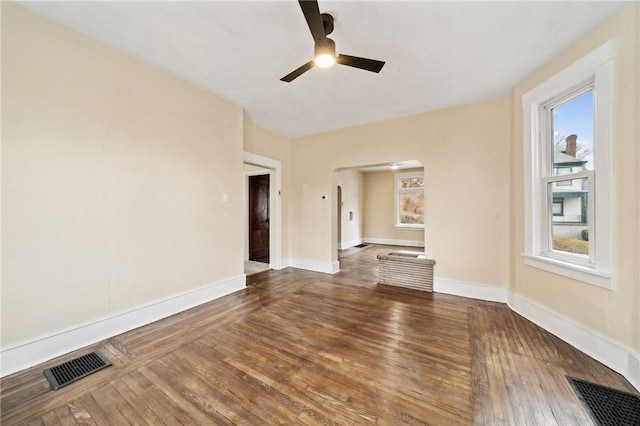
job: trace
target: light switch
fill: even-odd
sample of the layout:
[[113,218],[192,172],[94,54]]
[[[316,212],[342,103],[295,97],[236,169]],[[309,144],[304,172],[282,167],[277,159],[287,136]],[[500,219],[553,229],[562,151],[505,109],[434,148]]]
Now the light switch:
[[229,203],[230,201],[230,194],[225,192],[225,193],[222,194],[222,203]]

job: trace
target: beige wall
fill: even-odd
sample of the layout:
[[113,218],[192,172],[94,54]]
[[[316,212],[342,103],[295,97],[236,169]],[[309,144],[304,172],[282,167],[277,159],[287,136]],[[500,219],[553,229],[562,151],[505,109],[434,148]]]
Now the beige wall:
[[396,173],[416,172],[417,171],[422,172],[424,169],[408,169],[408,170],[377,172],[369,172],[364,174],[364,233],[365,239],[404,241],[410,241],[424,244],[425,238],[423,229],[418,230],[412,229],[399,229],[395,227],[395,177]]
[[329,264],[336,259],[335,208],[334,169],[415,159],[423,163],[428,187],[424,198],[429,211],[425,226],[425,234],[429,236],[427,254],[438,261],[435,272],[437,277],[506,288],[508,284],[509,222],[511,103],[509,97],[468,105],[304,137],[292,141],[291,149],[292,179],[291,242],[292,257]]
[[[2,2],[2,342],[3,348],[91,322],[182,293],[242,275],[242,110],[186,83],[51,22],[46,21],[12,3]],[[231,194],[231,203],[221,203],[223,191]]]
[[[639,178],[640,160],[638,146],[640,109],[638,103],[639,86],[638,3],[584,38],[516,86],[513,93],[512,220],[513,227],[511,261],[511,289],[514,293],[550,310],[603,336],[621,343],[640,353],[639,321],[640,273],[638,267],[640,256],[640,191]],[[523,231],[523,160],[522,95],[608,40],[615,42],[614,146],[614,262],[615,290],[611,291],[569,279],[525,265],[521,254],[524,250]]]
[[341,221],[341,238],[337,239],[340,244],[338,248],[345,248],[352,247],[362,242],[363,230],[363,173],[356,170],[346,170],[335,173],[336,185],[340,186],[342,190],[342,202],[341,217],[337,219]]
[[283,264],[287,266],[289,255],[289,213],[291,196],[290,183],[290,140],[267,130],[253,123],[249,118],[245,116],[244,123],[244,151],[254,154],[280,161],[282,166],[281,176],[282,182],[281,192],[282,218],[281,234],[282,242],[282,249]]

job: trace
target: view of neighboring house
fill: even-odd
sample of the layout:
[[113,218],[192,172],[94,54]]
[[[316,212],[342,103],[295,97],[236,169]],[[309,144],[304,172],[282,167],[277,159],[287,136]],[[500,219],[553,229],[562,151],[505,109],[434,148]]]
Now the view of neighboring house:
[[[588,190],[585,179],[572,179],[563,181],[554,182],[552,191],[553,235],[558,235],[578,239],[582,238],[581,233],[587,226],[587,200]],[[563,152],[556,146],[553,156],[554,162],[553,166],[555,175],[563,175],[578,172],[585,169],[586,159],[576,158],[576,135],[571,135],[566,138],[566,147]]]

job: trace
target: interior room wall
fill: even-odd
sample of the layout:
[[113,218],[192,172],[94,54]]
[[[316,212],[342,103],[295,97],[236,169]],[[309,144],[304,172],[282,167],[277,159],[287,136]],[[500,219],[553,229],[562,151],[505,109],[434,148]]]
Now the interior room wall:
[[[523,298],[564,319],[589,333],[617,343],[635,352],[640,368],[640,350],[638,302],[640,289],[640,273],[638,267],[640,256],[640,182],[638,172],[640,165],[638,142],[640,135],[638,120],[640,116],[639,97],[640,74],[639,57],[639,6],[637,3],[583,38],[518,84],[513,91],[513,110],[512,203],[513,242],[511,256],[512,271],[511,290],[515,297]],[[587,284],[525,265],[521,254],[524,250],[523,197],[523,152],[522,95],[603,44],[613,39],[615,54],[613,170],[614,176],[614,289],[610,290]],[[640,370],[637,375],[640,384]]]
[[424,164],[425,180],[430,186],[424,197],[428,210],[424,233],[429,236],[426,255],[437,260],[435,277],[502,288],[507,288],[509,271],[509,220],[511,109],[510,97],[441,110],[298,138],[291,142],[292,187],[291,232],[291,254],[294,264],[314,265],[318,270],[331,271],[336,269],[335,222],[331,221],[335,195],[333,170],[371,164],[380,164],[415,159]]
[[244,151],[265,157],[280,161],[282,166],[282,184],[280,196],[282,205],[282,222],[281,226],[282,240],[282,264],[284,268],[289,265],[290,249],[290,227],[289,227],[291,191],[290,177],[291,173],[290,158],[290,140],[274,133],[255,124],[245,114],[243,141]]
[[362,243],[363,239],[363,173],[357,170],[344,170],[336,173],[336,184],[340,186],[342,190],[342,200],[341,219],[341,237],[338,243],[338,249],[345,249]]
[[364,173],[364,240],[389,244],[420,246],[424,246],[425,240],[424,229],[400,229],[395,227],[395,177],[396,173],[423,172],[423,168],[392,171],[370,172]]
[[[37,16],[13,3],[2,1],[2,350],[63,332],[171,298],[241,278],[243,285],[242,194],[243,110],[185,82],[72,31]],[[229,202],[223,202],[223,194],[228,194]]]

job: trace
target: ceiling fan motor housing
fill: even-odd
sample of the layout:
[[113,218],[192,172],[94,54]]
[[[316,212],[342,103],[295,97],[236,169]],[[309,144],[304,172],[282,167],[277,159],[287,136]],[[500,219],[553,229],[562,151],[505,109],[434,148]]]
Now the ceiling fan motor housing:
[[335,49],[335,42],[332,40],[328,38],[327,37],[324,43],[317,43],[315,44],[314,53],[315,53],[314,57],[317,57],[322,54],[327,54],[331,55],[335,57],[336,56]]

